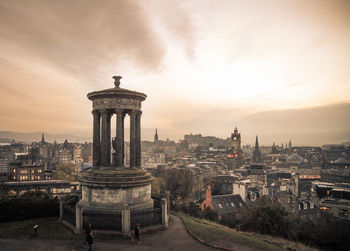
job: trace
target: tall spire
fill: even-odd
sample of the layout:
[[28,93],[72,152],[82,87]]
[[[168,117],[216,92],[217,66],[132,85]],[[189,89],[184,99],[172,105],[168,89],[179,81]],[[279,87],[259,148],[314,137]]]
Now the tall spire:
[[155,130],[154,142],[158,142],[158,138],[157,127]]
[[259,148],[258,136],[256,134],[255,150],[254,148],[253,155],[253,161],[256,163],[260,163],[262,159],[261,156],[261,152]]
[[42,133],[42,137],[41,142],[43,145],[45,143],[44,134],[45,133]]

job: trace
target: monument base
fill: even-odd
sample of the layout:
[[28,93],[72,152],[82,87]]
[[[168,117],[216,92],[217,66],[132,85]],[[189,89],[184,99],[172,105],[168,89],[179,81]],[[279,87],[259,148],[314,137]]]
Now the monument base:
[[126,205],[132,210],[136,210],[149,209],[153,208],[153,201],[151,197],[151,183],[153,179],[150,174],[142,169],[101,167],[97,168],[93,168],[85,173],[84,174],[81,182],[82,188],[82,198],[79,203],[84,209],[88,208],[93,210],[114,211],[121,211]]

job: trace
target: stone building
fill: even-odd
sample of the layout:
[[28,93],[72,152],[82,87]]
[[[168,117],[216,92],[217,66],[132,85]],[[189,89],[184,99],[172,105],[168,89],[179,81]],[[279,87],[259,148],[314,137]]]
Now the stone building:
[[11,163],[10,166],[10,180],[13,181],[23,181],[40,180],[44,180],[45,178],[44,166],[40,165],[30,164],[15,163]]
[[212,210],[217,213],[217,214],[219,218],[220,219],[225,216],[229,216],[231,214],[235,213],[238,209],[243,208],[247,208],[247,207],[245,203],[239,194],[232,194],[216,195],[212,195],[211,193],[211,189],[209,188],[206,192],[206,197],[204,201],[202,202],[200,206],[202,211],[209,207]]

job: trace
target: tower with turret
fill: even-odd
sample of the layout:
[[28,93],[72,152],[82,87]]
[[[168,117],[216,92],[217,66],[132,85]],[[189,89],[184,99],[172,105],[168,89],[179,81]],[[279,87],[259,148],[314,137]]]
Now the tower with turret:
[[241,140],[241,135],[238,131],[237,126],[236,128],[235,126],[234,131],[231,135],[232,149],[232,153],[234,161],[234,168],[238,168],[241,166],[242,160]]

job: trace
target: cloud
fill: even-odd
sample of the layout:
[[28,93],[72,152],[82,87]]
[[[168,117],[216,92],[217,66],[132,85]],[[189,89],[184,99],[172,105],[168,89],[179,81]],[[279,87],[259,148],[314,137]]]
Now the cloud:
[[192,20],[188,6],[182,2],[178,1],[154,0],[156,1],[149,1],[143,2],[145,8],[150,16],[156,20],[156,26],[158,26],[163,33],[164,33],[177,43],[181,45],[186,55],[189,59],[193,60],[195,56],[196,36],[195,27]]
[[86,81],[93,82],[99,77],[99,71],[103,65],[109,64],[114,65],[117,71],[119,63],[133,62],[136,67],[147,70],[155,70],[161,66],[164,54],[164,47],[157,38],[157,35],[151,27],[147,16],[136,1],[70,1],[64,0],[42,1],[38,0],[20,1],[19,0],[0,2],[0,20],[1,46],[6,46],[7,52],[26,55],[36,60],[41,60]]

